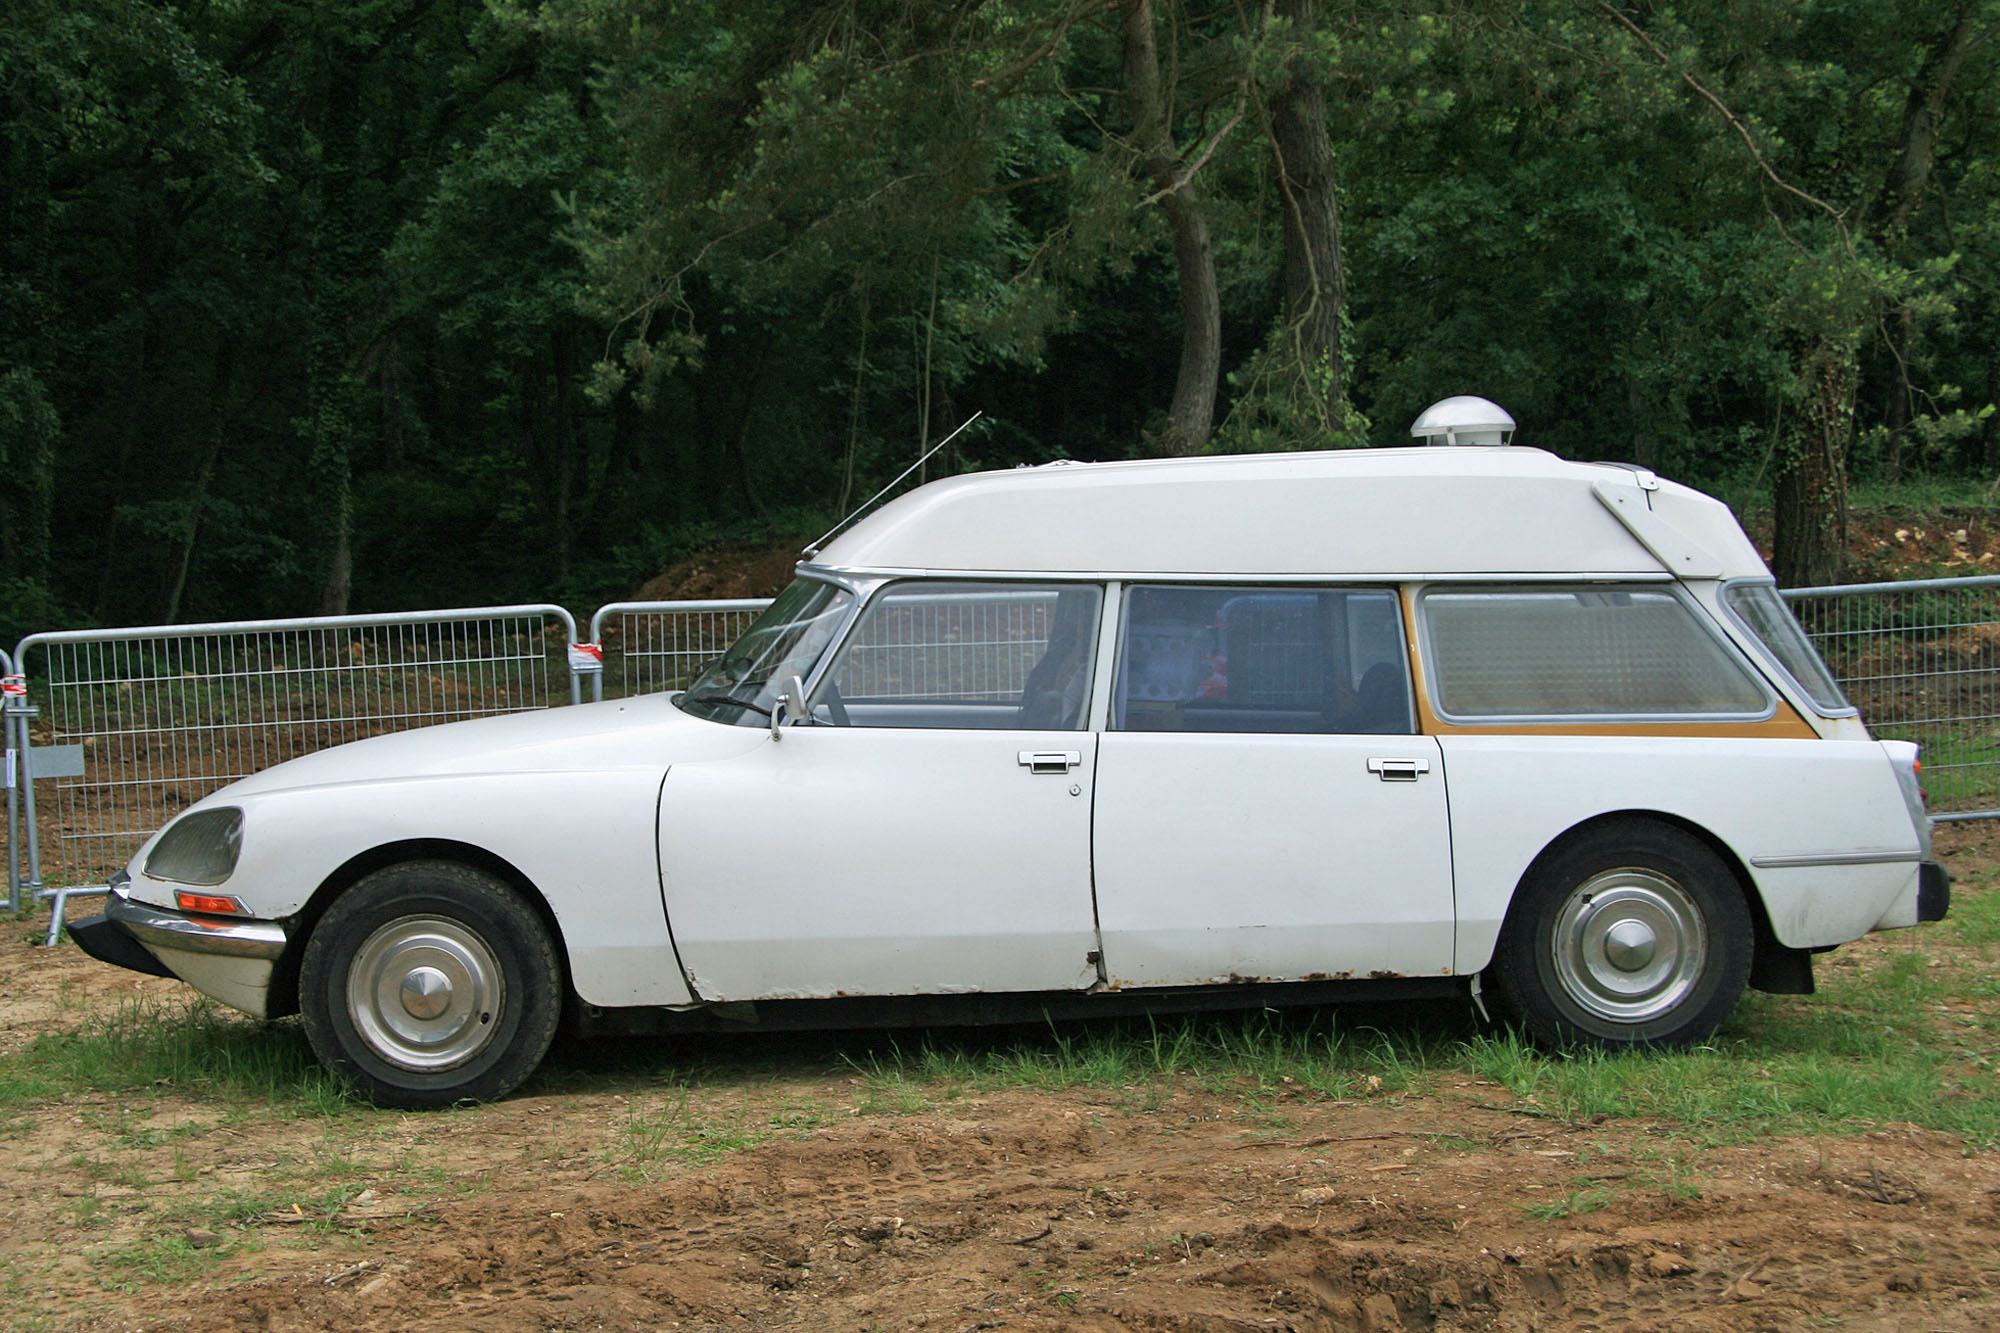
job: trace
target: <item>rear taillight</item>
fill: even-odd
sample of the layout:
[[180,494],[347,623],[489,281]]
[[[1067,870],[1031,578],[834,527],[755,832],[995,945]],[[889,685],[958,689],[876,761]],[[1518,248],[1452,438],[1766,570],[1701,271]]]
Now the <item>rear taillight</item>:
[[1928,860],[1932,855],[1931,822],[1926,810],[1926,795],[1920,783],[1921,764],[1919,747],[1913,743],[1901,741],[1879,741],[1889,758],[1922,848],[1922,854]]

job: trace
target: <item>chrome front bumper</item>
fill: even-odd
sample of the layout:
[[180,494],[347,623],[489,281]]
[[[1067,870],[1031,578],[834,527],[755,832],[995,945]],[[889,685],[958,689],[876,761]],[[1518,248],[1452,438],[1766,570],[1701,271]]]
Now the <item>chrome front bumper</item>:
[[102,917],[72,924],[70,934],[94,958],[141,971],[158,972],[134,959],[117,937],[136,944],[171,973],[212,998],[257,1017],[267,1017],[269,987],[274,970],[289,941],[284,927],[276,922],[192,915],[137,902],[114,892]]

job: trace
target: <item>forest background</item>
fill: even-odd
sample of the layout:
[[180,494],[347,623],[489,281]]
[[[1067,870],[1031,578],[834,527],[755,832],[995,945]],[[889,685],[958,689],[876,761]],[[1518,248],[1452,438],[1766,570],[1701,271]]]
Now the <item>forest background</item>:
[[1573,458],[1629,460],[1775,512],[1777,574],[1789,585],[1838,579],[1849,485],[1916,475],[1987,479],[2000,472],[2000,0],[547,0],[10,0],[0,11],[0,644],[33,629],[555,600],[587,610],[718,537],[810,534],[861,501],[977,408],[986,416],[929,465],[929,474],[1068,458],[1399,444],[1426,402],[1476,392],[1508,406],[1529,442]]

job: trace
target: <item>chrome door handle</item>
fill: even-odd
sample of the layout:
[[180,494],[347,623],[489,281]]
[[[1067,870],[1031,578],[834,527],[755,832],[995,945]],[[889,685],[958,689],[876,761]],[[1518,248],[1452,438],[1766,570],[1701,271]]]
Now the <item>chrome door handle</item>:
[[1399,758],[1371,757],[1366,761],[1368,770],[1385,782],[1415,782],[1420,775],[1431,770],[1428,758]]
[[1025,751],[1018,752],[1018,764],[1036,774],[1063,775],[1082,763],[1081,751]]

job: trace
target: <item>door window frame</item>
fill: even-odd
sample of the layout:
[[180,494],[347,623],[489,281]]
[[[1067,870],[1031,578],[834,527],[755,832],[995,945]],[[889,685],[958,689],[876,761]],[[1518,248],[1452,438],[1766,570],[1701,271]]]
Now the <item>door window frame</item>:
[[1130,647],[1129,616],[1133,592],[1149,589],[1180,589],[1245,596],[1264,594],[1372,594],[1388,599],[1396,625],[1394,654],[1382,660],[1396,663],[1400,673],[1405,729],[1391,732],[1356,732],[1319,728],[1301,731],[1169,728],[1158,734],[1186,734],[1288,736],[1415,735],[1424,732],[1418,704],[1416,674],[1410,655],[1411,639],[1409,613],[1400,582],[1301,580],[1278,578],[1215,580],[1164,577],[1155,579],[1125,581],[1115,586],[1116,597],[1107,601],[1104,616],[1105,633],[1116,638],[1109,671],[1100,672],[1100,696],[1095,714],[1098,731],[1143,735],[1149,729],[1120,725],[1117,713],[1118,696],[1126,675]]

